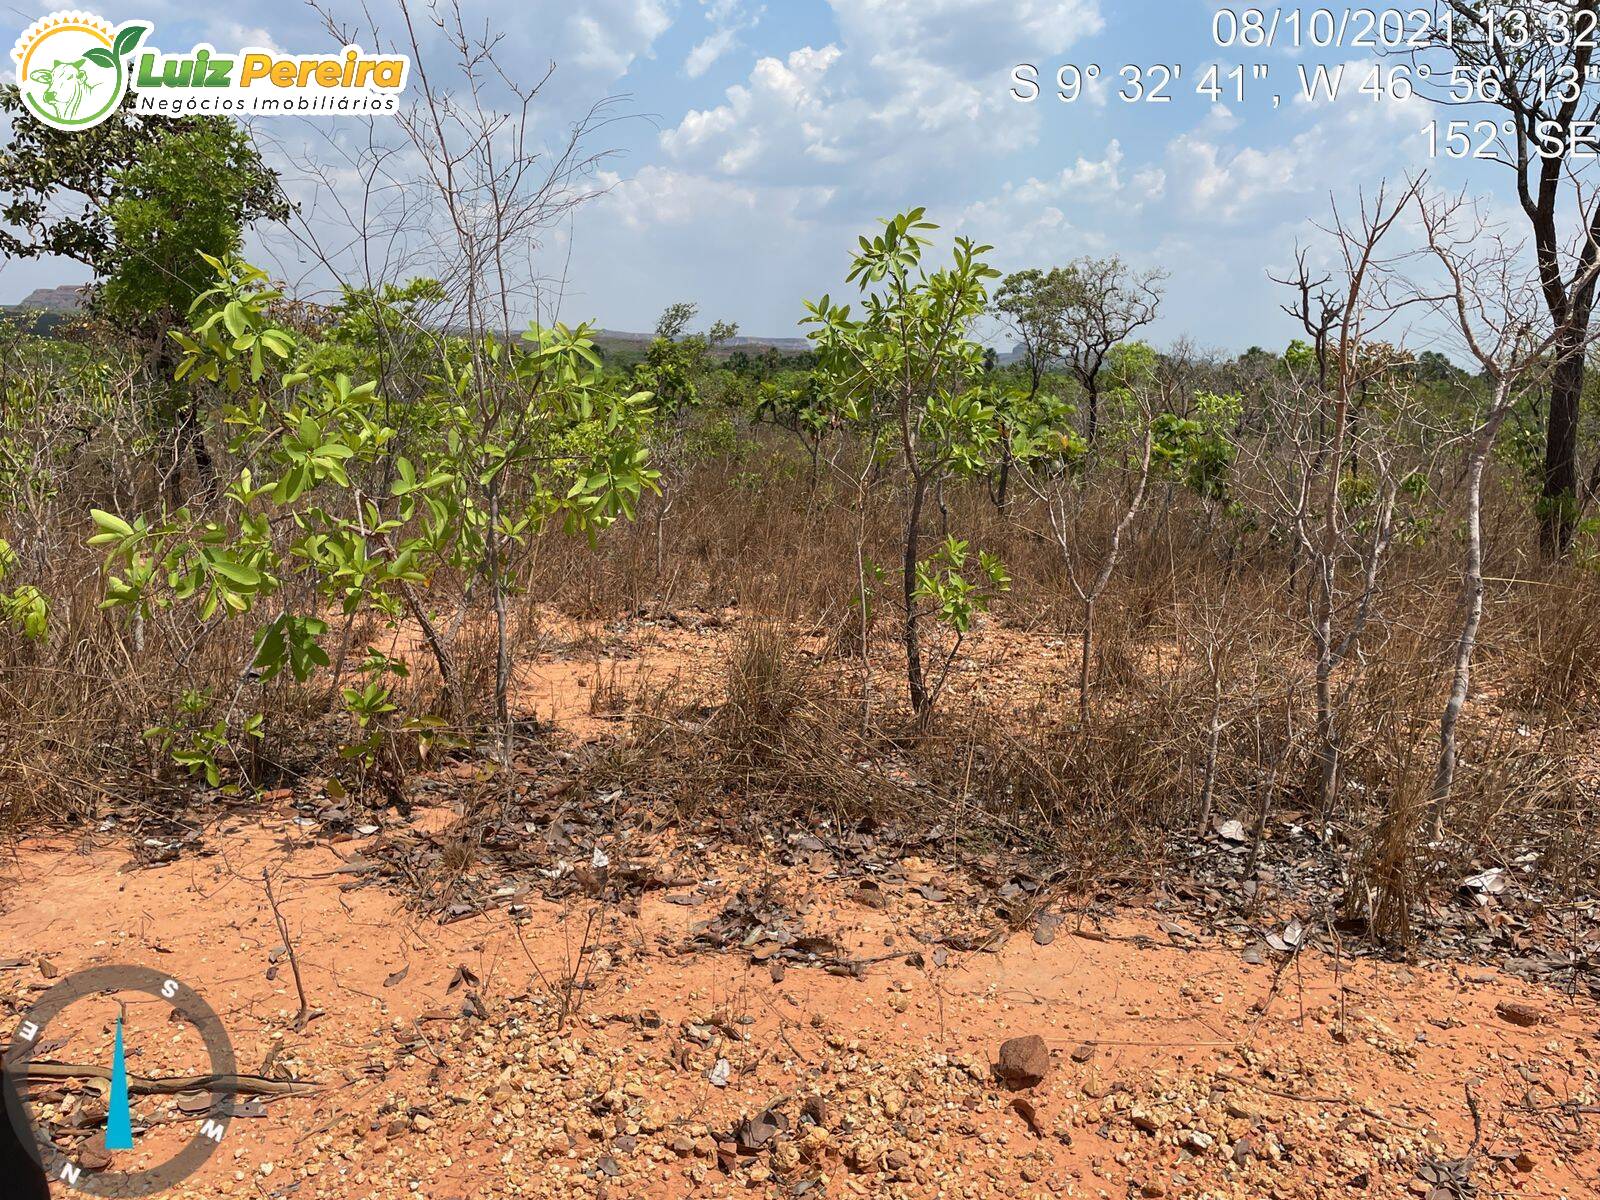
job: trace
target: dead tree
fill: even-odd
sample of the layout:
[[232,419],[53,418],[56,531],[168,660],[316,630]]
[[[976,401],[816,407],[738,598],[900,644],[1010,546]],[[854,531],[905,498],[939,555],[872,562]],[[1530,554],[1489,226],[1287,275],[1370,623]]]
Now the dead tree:
[[1167,274],[1160,270],[1136,271],[1116,255],[1102,259],[1080,258],[1064,268],[1057,284],[1060,294],[1054,330],[1056,355],[1084,392],[1087,406],[1086,437],[1093,444],[1100,431],[1100,401],[1103,384],[1102,374],[1112,351],[1157,317]]
[[1319,387],[1326,388],[1330,361],[1330,335],[1342,318],[1345,301],[1330,286],[1334,280],[1331,273],[1315,274],[1309,266],[1305,247],[1297,247],[1295,273],[1280,278],[1268,272],[1268,276],[1273,282],[1291,289],[1294,299],[1290,302],[1280,306],[1283,312],[1298,322],[1308,337],[1316,361]]
[[[1341,488],[1351,435],[1350,416],[1354,401],[1371,385],[1393,380],[1394,361],[1389,354],[1367,354],[1369,344],[1409,301],[1395,296],[1393,273],[1399,259],[1387,255],[1385,242],[1417,194],[1422,182],[1417,178],[1397,193],[1384,184],[1372,195],[1361,194],[1355,212],[1347,216],[1335,204],[1328,232],[1340,259],[1340,309],[1331,397],[1331,427],[1325,446],[1319,442],[1302,457],[1292,512],[1294,533],[1313,573],[1307,608],[1315,658],[1317,795],[1319,810],[1324,819],[1331,815],[1338,788],[1341,753],[1340,711],[1351,684],[1336,689],[1335,676],[1358,649],[1371,616],[1384,560],[1391,546],[1397,486],[1388,455],[1375,447],[1370,457],[1377,478],[1375,508],[1365,539],[1351,535]],[[1353,573],[1353,585],[1343,582]]]
[[1444,286],[1437,305],[1459,334],[1461,343],[1481,368],[1488,392],[1477,401],[1473,427],[1465,434],[1468,447],[1464,471],[1465,509],[1465,544],[1462,567],[1462,613],[1452,661],[1448,697],[1439,723],[1439,754],[1431,795],[1431,839],[1441,841],[1458,766],[1458,724],[1470,691],[1472,663],[1483,615],[1485,592],[1483,564],[1482,495],[1485,469],[1501,429],[1521,398],[1562,368],[1560,348],[1572,343],[1573,331],[1552,325],[1547,312],[1541,311],[1538,281],[1521,268],[1520,246],[1508,245],[1497,228],[1487,222],[1477,207],[1459,196],[1418,200],[1429,250],[1442,271]]
[[1117,503],[1115,521],[1105,544],[1096,557],[1086,552],[1080,541],[1090,471],[1067,457],[1040,464],[1018,476],[1043,504],[1049,520],[1051,535],[1082,608],[1078,697],[1080,726],[1086,727],[1089,715],[1097,602],[1110,583],[1124,552],[1128,533],[1144,505],[1151,471],[1155,437],[1149,403],[1140,403],[1144,418],[1132,433],[1130,444],[1118,452],[1127,454],[1127,497]]

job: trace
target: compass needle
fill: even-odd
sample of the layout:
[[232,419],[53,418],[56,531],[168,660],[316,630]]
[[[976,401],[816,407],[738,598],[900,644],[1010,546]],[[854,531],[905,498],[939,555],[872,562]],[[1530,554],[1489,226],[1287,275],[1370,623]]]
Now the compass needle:
[[[5,1058],[0,1079],[0,1131],[15,1129],[14,1149],[43,1174],[34,1177],[61,1183],[68,1193],[133,1200],[166,1193],[199,1170],[223,1142],[233,1113],[237,1063],[225,1026],[202,997],[165,973],[135,965],[105,965],[74,973],[54,984],[28,1011]],[[92,1164],[75,1162],[70,1151],[52,1140],[52,1124],[38,1120],[25,1086],[30,1077],[109,1079],[104,1142],[105,1151],[129,1151],[135,1149],[130,1094],[163,1094],[165,1085],[183,1083],[181,1090],[204,1090],[212,1095],[211,1105],[202,1113],[194,1114],[190,1138],[166,1159],[135,1169],[115,1169],[100,1156]],[[205,1050],[205,1073],[186,1080],[141,1078],[128,1070],[126,1047],[128,1006],[120,1002],[114,1033],[112,1063],[108,1066],[33,1062],[35,1053],[51,1043],[46,1035],[53,1021],[77,1002],[130,992],[141,993],[171,1008],[173,1015],[198,1032]],[[27,1178],[11,1168],[7,1140],[0,1137],[0,1200],[47,1200],[48,1193],[18,1192],[14,1183]],[[148,1039],[149,1022],[140,1021]]]
[[123,1034],[123,1021],[120,1015],[117,1019],[105,1143],[106,1150],[133,1150],[133,1141]]

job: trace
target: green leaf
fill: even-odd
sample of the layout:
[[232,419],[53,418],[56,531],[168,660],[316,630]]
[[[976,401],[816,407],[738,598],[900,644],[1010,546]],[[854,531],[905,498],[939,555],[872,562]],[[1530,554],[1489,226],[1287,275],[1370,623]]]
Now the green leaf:
[[106,69],[111,69],[115,67],[117,61],[113,56],[112,52],[104,47],[97,46],[91,48],[84,53],[83,58],[87,61]]
[[100,509],[90,509],[90,515],[96,526],[108,533],[117,535],[123,538],[131,538],[137,533],[130,524],[118,516]]
[[260,586],[262,576],[254,568],[222,558],[211,560],[211,567],[218,574],[242,588],[256,588]]

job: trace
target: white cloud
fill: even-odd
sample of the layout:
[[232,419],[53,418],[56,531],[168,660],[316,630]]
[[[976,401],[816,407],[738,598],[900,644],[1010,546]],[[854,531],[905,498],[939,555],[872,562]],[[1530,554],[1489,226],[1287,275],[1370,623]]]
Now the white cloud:
[[745,0],[701,0],[707,20],[713,27],[713,31],[691,49],[684,62],[684,73],[691,78],[698,78],[720,59],[739,45],[739,34],[757,26],[765,8],[747,4]]
[[818,174],[805,164],[836,160],[829,127],[834,98],[828,75],[843,54],[839,47],[831,45],[816,49],[807,47],[794,51],[784,60],[763,57],[754,67],[747,84],[728,88],[726,103],[709,110],[690,110],[676,128],[662,132],[661,146],[674,160],[730,176],[762,176],[769,182],[781,183]]
[[1164,195],[1166,174],[1158,168],[1144,168],[1124,178],[1124,152],[1120,142],[1112,140],[1098,160],[1080,156],[1056,175],[1005,184],[998,193],[967,205],[951,228],[997,246],[999,255],[1008,262],[1060,262],[1080,254],[1100,251],[1108,247],[1108,238],[1088,221],[1101,222],[1113,211],[1120,222]]
[[831,197],[831,189],[822,187],[766,188],[650,165],[628,179],[603,171],[597,182],[606,193],[597,203],[631,229],[642,230],[657,226],[697,225],[710,229],[725,229],[726,222],[758,219],[770,222],[772,227],[800,227],[815,219]]
[[[592,0],[577,11],[570,12],[563,26],[560,49],[566,49],[568,59],[577,66],[616,78],[627,72],[637,58],[651,54],[655,42],[672,24],[675,6],[664,0]],[[561,62],[562,55],[558,52],[553,55]]]
[[1036,139],[1039,113],[1008,98],[1005,81],[1014,62],[1059,52],[1102,26],[1098,0],[830,0],[839,29],[838,41],[759,60],[744,83],[729,88],[721,106],[687,113],[677,127],[662,132],[662,148],[680,167],[781,184],[812,183],[846,174],[863,191],[892,182],[896,193],[933,183],[949,185],[952,170],[1029,146]]
[[729,52],[737,42],[737,32],[730,28],[723,28],[717,30],[696,44],[685,58],[684,71],[691,78],[697,78],[704,74],[715,62]]
[[940,65],[969,80],[999,72],[1003,76],[1015,62],[1034,56],[1053,56],[1103,28],[1099,0],[830,0],[845,44],[871,58],[879,68],[893,70],[899,65]]
[[1278,146],[1264,152],[1248,146],[1231,154],[1217,143],[1197,134],[1184,134],[1169,145],[1169,164],[1172,175],[1183,182],[1196,219],[1237,219],[1262,197],[1278,198],[1290,190],[1298,190],[1300,155]]
[[1164,170],[1154,167],[1147,167],[1134,174],[1131,181],[1134,194],[1139,197],[1140,205],[1163,198],[1166,190],[1167,176]]
[[1168,177],[1178,180],[1188,203],[1187,216],[1200,221],[1254,221],[1270,211],[1281,215],[1292,205],[1302,212],[1351,185],[1353,164],[1361,165],[1354,178],[1373,184],[1387,172],[1396,178],[1427,165],[1421,130],[1428,104],[1419,98],[1378,100],[1352,93],[1335,103],[1310,106],[1319,116],[1315,122],[1287,140],[1262,147],[1230,148],[1220,140],[1235,124],[1219,125],[1212,111],[1197,129],[1177,137],[1168,144]]

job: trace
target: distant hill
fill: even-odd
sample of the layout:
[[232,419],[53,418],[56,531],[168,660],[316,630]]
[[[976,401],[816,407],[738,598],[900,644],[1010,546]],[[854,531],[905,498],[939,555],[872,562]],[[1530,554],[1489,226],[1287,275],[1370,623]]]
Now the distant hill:
[[[738,335],[718,344],[723,350],[773,347],[783,353],[797,353],[812,349],[812,344],[804,337],[771,337]],[[655,336],[650,333],[602,329],[595,332],[595,339],[600,342],[648,344]]]
[[[80,285],[59,285],[54,287],[36,288],[16,305],[0,305],[0,310],[13,316],[74,313],[82,309],[86,289]],[[803,337],[768,337],[739,335],[720,343],[719,351],[725,354],[737,349],[762,349],[771,347],[783,354],[799,353],[812,349],[811,343]],[[603,346],[609,345],[625,352],[632,350],[642,351],[654,337],[652,333],[618,330],[602,329],[595,332],[595,340]]]
[[735,348],[772,347],[784,353],[797,353],[814,349],[814,344],[804,337],[785,337],[735,336],[720,344],[722,347]]
[[78,285],[60,285],[55,287],[35,289],[16,305],[0,305],[0,319],[10,326],[23,332],[46,337],[56,336],[59,330],[72,323],[75,314],[82,310],[85,289]]
[[16,305],[10,307],[19,311],[39,311],[65,313],[78,311],[82,306],[84,288],[80,285],[60,285],[48,288],[37,288]]

